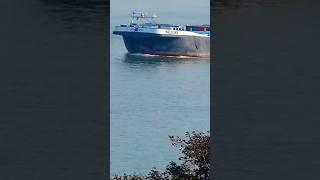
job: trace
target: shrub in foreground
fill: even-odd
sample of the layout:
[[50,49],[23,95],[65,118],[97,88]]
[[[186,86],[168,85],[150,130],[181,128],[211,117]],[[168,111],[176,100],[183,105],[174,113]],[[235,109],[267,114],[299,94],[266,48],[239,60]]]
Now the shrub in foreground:
[[167,180],[171,179],[176,180],[183,180],[187,179],[191,180],[196,179],[202,180],[206,180],[210,179],[210,153],[210,136],[209,132],[204,133],[202,132],[194,132],[186,132],[184,138],[177,136],[169,136],[173,146],[178,148],[182,152],[183,156],[178,159],[182,161],[182,163],[178,164],[175,162],[170,162],[167,166],[165,171],[161,172],[154,168],[146,176],[140,175],[131,175],[115,176],[110,179],[117,180]]

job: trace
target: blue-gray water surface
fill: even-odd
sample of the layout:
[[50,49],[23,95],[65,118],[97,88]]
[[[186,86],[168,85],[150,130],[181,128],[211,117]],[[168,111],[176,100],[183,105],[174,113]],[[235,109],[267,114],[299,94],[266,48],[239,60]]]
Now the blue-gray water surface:
[[[127,173],[146,173],[153,167],[163,170],[170,161],[176,161],[180,155],[178,150],[171,146],[168,135],[176,135],[183,136],[186,131],[209,131],[210,85],[210,62],[209,58],[197,58],[150,56],[141,56],[128,54],[123,42],[122,37],[110,34],[111,55],[110,61],[111,125],[110,133],[111,135],[110,152],[111,164],[111,175]],[[134,10],[142,10],[156,13],[159,17],[157,21],[163,23],[186,24],[200,24],[209,23],[210,18],[209,13],[210,4],[208,0],[196,1],[150,1],[140,0],[135,2],[126,0],[117,1],[113,0],[111,3],[110,33],[112,32],[114,26],[121,24],[130,22],[130,13]],[[187,5],[181,6],[182,3]]]
[[6,180],[13,179],[44,179],[48,180],[77,179],[106,179],[107,167],[108,160],[106,150],[107,138],[106,134],[107,128],[107,100],[108,84],[106,71],[107,61],[107,44],[106,27],[108,6],[105,0],[34,0],[30,1],[10,0],[0,0],[0,20],[1,24],[0,33],[1,38],[0,45],[0,82],[0,122],[0,179]]
[[319,55],[320,29],[319,12],[320,2],[315,0],[304,1],[276,0],[215,0],[213,17],[215,30],[214,49],[213,77],[214,91],[213,95],[214,103],[213,123],[214,127],[214,179],[224,180],[261,180],[288,179],[292,180],[309,179],[319,179],[320,149],[319,125],[320,79],[319,66]]

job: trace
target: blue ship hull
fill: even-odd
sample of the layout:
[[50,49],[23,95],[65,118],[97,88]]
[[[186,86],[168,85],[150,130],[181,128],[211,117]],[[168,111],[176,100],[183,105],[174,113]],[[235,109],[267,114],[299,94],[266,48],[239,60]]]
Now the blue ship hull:
[[138,32],[140,33],[132,32],[114,32],[114,34],[118,34],[123,36],[124,43],[129,53],[137,53],[157,55],[174,56],[181,56],[204,57],[210,57],[210,38],[206,37],[194,36],[181,36],[158,34],[150,33],[146,33]]

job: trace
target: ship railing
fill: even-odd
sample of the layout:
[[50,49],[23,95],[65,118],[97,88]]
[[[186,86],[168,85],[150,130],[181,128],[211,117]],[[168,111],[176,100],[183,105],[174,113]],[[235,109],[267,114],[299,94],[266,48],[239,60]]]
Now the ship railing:
[[147,18],[152,19],[157,18],[157,15],[153,13],[151,16],[148,16],[148,13],[144,12],[132,12],[131,18],[132,16],[133,20],[134,18],[138,19],[142,18],[140,19],[149,19]]

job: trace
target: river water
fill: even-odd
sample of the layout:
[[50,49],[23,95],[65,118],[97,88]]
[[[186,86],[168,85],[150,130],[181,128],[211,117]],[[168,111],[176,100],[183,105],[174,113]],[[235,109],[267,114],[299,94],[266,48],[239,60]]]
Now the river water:
[[263,180],[272,179],[317,179],[320,161],[319,154],[320,149],[319,124],[319,104],[320,100],[319,71],[319,48],[320,32],[319,9],[320,5],[318,1],[288,1],[284,0],[272,1],[258,1],[248,0],[232,1],[216,0],[213,9],[215,26],[213,75],[214,91],[214,112],[213,116],[214,134],[214,152],[215,178],[220,180],[227,179]]
[[0,134],[0,164],[1,168],[0,179],[78,179],[79,175],[82,179],[105,179],[107,170],[107,153],[105,147],[107,143],[107,111],[107,56],[106,19],[108,6],[104,0],[79,0],[75,1],[57,0],[52,1],[42,0],[23,1],[17,0],[1,0],[0,5],[1,36],[0,47],[1,51],[0,56],[1,61],[0,110],[1,129]]
[[[181,58],[154,56],[140,56],[128,54],[123,42],[122,37],[111,34],[110,50],[111,52],[110,64],[111,78],[110,88],[111,94],[111,141],[110,145],[111,149],[111,174],[134,173],[147,173],[153,166],[163,170],[170,161],[175,161],[179,156],[179,151],[172,146],[167,135],[176,135],[183,136],[186,131],[209,131],[210,77],[210,60],[207,58]],[[161,23],[188,24],[204,24],[210,22],[209,10],[210,6],[208,0],[196,1],[147,1],[143,0],[135,1],[123,0],[119,1],[113,0],[111,3],[111,16],[110,21],[111,27],[110,34],[114,26],[121,24],[130,22],[130,15],[133,10],[141,10],[155,13],[160,17],[156,20]],[[182,3],[186,5],[181,6]]]

